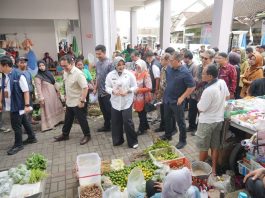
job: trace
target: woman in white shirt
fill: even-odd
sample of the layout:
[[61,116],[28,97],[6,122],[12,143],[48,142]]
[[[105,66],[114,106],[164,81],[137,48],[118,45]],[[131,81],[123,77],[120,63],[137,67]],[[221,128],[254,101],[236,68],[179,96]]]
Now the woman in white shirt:
[[129,70],[125,69],[125,60],[121,57],[115,57],[114,62],[115,70],[111,71],[106,78],[106,91],[111,95],[111,99],[110,99],[112,107],[111,112],[111,126],[113,145],[118,146],[124,143],[123,131],[125,131],[127,141],[130,148],[137,148],[138,146],[137,134],[136,134],[132,117],[132,106],[134,95],[134,93],[137,88],[136,79],[134,75]]

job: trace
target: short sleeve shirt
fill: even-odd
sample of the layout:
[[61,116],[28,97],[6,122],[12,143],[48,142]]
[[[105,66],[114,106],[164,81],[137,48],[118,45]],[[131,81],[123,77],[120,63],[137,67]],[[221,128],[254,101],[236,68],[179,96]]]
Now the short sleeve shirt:
[[195,83],[192,76],[190,71],[184,66],[181,66],[180,68],[174,69],[170,67],[167,67],[166,72],[166,86],[164,94],[164,103],[176,103],[179,97],[185,92],[187,88],[191,88],[195,86]]
[[69,107],[74,107],[78,106],[82,92],[82,89],[87,88],[87,82],[84,73],[80,70],[74,66],[69,73],[64,72],[64,79],[66,95],[66,105]]
[[106,59],[102,61],[98,61],[96,64],[96,77],[98,88],[98,95],[101,97],[107,95],[107,93],[105,89],[105,83],[107,74],[110,72],[114,69],[114,66],[112,64],[110,59],[106,58]]

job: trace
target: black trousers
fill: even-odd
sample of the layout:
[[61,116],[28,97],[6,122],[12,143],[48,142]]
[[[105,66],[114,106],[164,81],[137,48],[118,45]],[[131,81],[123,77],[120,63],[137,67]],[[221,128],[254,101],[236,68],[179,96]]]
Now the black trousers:
[[[164,104],[162,104],[161,103],[160,108],[161,119],[159,128],[164,129],[165,129],[165,125],[164,110]],[[176,130],[176,121],[174,116],[171,117],[172,121],[172,131]]]
[[85,108],[80,108],[76,106],[77,107],[67,107],[66,105],[66,110],[64,124],[62,130],[64,136],[69,136],[70,131],[74,120],[75,116],[79,123],[81,128],[84,135],[85,136],[89,136],[90,134],[90,130],[87,119],[86,118],[86,113]]
[[138,130],[142,132],[145,130],[149,129],[150,128],[147,120],[147,112],[146,114],[145,110],[144,110],[140,112],[138,112],[139,122],[139,126]]
[[101,112],[102,112],[104,120],[104,127],[108,129],[110,128],[111,116],[111,107],[110,98],[111,96],[109,95],[107,95],[103,97],[98,97],[98,100]]
[[265,188],[263,184],[263,181],[259,179],[253,180],[252,181],[252,177],[251,177],[247,179],[246,184],[246,189],[250,194],[253,198],[264,198],[265,192]]
[[170,118],[171,118],[174,116],[175,116],[179,129],[180,134],[179,135],[179,141],[182,142],[186,142],[186,128],[184,112],[185,104],[183,103],[182,105],[172,104],[166,103],[168,104],[164,104],[164,110],[165,128],[165,136],[167,137],[171,137],[172,135],[172,122]]
[[118,144],[124,141],[123,132],[124,130],[125,132],[129,148],[136,144],[138,143],[137,136],[132,118],[132,107],[129,108],[124,110],[119,111],[113,108],[111,108],[111,118],[112,116],[111,122],[111,126],[113,145]]
[[196,129],[197,127],[196,119],[198,114],[198,110],[197,105],[198,101],[194,99],[190,98],[188,101],[189,105],[188,117],[189,123],[189,127],[193,129]]
[[23,145],[22,134],[22,124],[23,126],[24,127],[29,139],[34,139],[35,137],[35,135],[33,131],[30,123],[26,116],[26,114],[20,115],[19,116],[19,112],[10,112],[10,117],[12,129],[14,130],[15,136],[15,141],[14,145],[15,147]]

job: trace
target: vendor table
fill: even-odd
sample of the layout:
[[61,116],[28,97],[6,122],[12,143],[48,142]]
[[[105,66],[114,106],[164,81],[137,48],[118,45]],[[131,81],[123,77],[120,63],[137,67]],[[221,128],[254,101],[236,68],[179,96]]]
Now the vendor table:
[[242,131],[252,135],[256,133],[256,131],[250,129],[242,126],[236,123],[232,122],[230,122],[230,126],[234,127]]

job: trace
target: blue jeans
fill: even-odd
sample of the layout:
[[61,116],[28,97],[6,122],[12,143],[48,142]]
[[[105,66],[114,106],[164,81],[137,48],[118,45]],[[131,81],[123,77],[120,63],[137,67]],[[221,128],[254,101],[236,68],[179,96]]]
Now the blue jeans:
[[179,129],[180,134],[179,135],[179,141],[185,143],[186,143],[186,126],[185,121],[184,110],[185,104],[183,103],[180,105],[175,104],[177,103],[165,103],[164,106],[164,110],[165,128],[165,136],[167,137],[171,137],[172,135],[172,117],[174,116],[177,122]]

